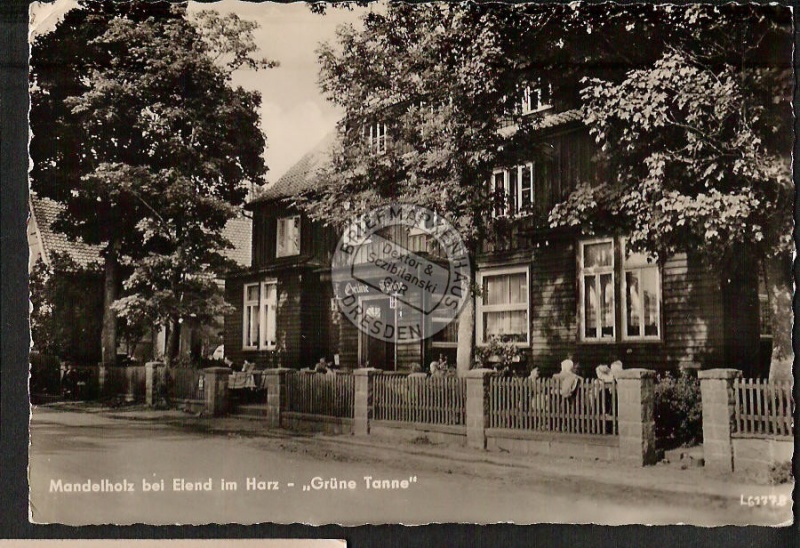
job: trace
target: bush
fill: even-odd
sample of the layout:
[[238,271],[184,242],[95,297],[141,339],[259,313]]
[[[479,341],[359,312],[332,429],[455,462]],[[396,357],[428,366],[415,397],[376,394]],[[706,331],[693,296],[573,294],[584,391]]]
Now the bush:
[[655,387],[655,423],[656,435],[659,445],[664,448],[671,448],[688,445],[693,445],[702,441],[702,409],[699,380],[694,372],[682,369],[677,375],[669,372],[658,375]]
[[512,368],[522,360],[522,352],[518,346],[511,341],[497,336],[491,336],[486,345],[477,347],[475,355],[477,364],[480,367]]

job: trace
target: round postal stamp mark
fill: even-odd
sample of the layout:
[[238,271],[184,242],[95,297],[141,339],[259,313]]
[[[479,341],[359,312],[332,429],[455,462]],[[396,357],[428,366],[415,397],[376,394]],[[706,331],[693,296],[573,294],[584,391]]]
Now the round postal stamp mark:
[[344,317],[364,333],[375,339],[393,343],[415,342],[433,337],[457,318],[469,294],[470,264],[467,249],[459,233],[447,219],[428,209],[408,204],[390,204],[369,211],[352,219],[346,227],[337,245],[332,261],[332,278],[335,300]]

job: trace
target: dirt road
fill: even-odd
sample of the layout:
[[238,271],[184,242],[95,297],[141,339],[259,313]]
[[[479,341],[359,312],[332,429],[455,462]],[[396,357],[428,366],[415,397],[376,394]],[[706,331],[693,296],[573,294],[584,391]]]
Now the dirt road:
[[[790,502],[782,507],[747,507],[738,495],[791,493],[791,487],[744,487],[720,494],[718,489],[705,491],[691,477],[684,487],[657,488],[657,467],[631,472],[629,482],[608,481],[614,465],[575,461],[543,463],[541,467],[514,466],[512,461],[447,458],[448,452],[396,445],[372,446],[351,438],[330,438],[246,431],[230,434],[233,429],[214,421],[129,420],[104,413],[87,413],[37,407],[32,419],[30,471],[32,518],[39,523],[91,524],[106,523],[198,524],[236,522],[246,524],[265,522],[327,524],[466,522],[471,523],[513,522],[521,524],[548,522],[620,524],[624,523],[772,524],[786,521],[791,514]],[[573,473],[558,473],[567,466]]]

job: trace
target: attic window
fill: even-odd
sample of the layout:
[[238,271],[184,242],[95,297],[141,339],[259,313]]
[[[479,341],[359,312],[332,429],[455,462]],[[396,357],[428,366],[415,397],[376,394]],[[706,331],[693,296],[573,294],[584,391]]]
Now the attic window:
[[298,255],[300,252],[300,216],[292,216],[277,219],[277,233],[276,258]]
[[552,85],[537,81],[525,86],[521,102],[521,106],[522,114],[529,114],[545,110],[552,107]]

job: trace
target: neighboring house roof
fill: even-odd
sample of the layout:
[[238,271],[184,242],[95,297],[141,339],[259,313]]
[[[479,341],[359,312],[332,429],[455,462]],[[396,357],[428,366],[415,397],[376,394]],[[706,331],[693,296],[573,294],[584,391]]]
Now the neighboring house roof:
[[336,138],[336,131],[332,131],[307,153],[274,183],[262,190],[250,203],[268,201],[300,195],[301,193],[314,187],[318,180],[316,176],[319,169],[328,163],[331,157],[331,150]]
[[[100,263],[102,246],[88,244],[82,241],[71,241],[63,233],[53,230],[52,225],[63,206],[52,200],[31,194],[29,202],[30,218],[28,231],[31,254],[36,250],[47,264],[54,253],[68,254],[79,266],[85,267],[93,263]],[[223,235],[230,240],[234,247],[223,252],[224,256],[235,261],[242,266],[249,267],[251,263],[251,251],[252,221],[242,215],[229,221],[223,231]]]
[[80,266],[85,267],[93,263],[100,263],[101,246],[88,244],[82,241],[71,241],[62,233],[53,230],[52,225],[63,206],[49,198],[41,198],[31,194],[29,202],[31,230],[36,231],[32,236],[39,241],[41,257],[48,264],[53,254],[57,253],[66,254]]
[[[335,141],[336,131],[330,133],[318,144],[311,151],[306,154],[272,185],[265,188],[255,197],[251,200],[250,204],[298,196],[302,193],[315,187],[320,181],[316,176],[320,168],[330,161],[331,155],[331,148]],[[535,125],[537,130],[544,130],[553,128],[582,120],[581,112],[578,108],[555,113],[544,113]],[[516,126],[509,126],[500,131],[507,136],[518,130]]]
[[252,222],[250,218],[241,215],[227,222],[222,234],[232,243],[234,247],[223,252],[223,255],[234,261],[241,266],[250,267],[252,263],[251,258]]

